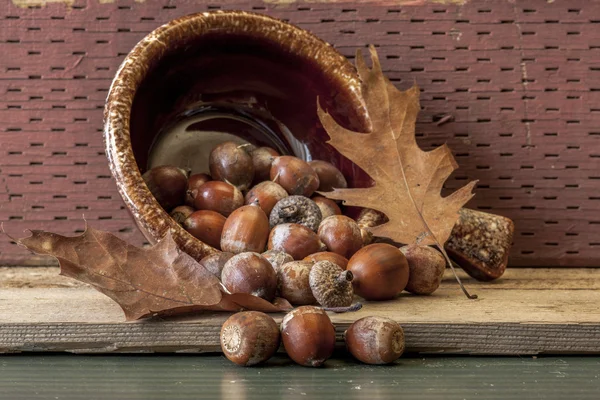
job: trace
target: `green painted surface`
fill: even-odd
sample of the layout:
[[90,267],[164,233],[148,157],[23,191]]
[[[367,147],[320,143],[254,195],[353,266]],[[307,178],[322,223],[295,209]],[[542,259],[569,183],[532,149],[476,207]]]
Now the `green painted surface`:
[[391,366],[376,367],[357,364],[349,359],[329,360],[326,368],[314,369],[296,366],[284,357],[277,357],[266,366],[251,368],[237,367],[221,356],[180,355],[158,356],[11,355],[0,357],[0,399],[91,399],[206,399],[210,398],[245,399],[357,399],[481,399],[600,399],[600,357],[497,358],[475,357],[447,358],[406,358]]

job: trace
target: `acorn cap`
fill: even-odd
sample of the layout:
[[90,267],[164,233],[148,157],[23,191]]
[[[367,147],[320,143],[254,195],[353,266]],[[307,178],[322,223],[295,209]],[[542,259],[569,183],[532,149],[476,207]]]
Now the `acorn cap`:
[[345,270],[339,266],[329,261],[324,260],[314,264],[309,275],[309,282],[313,295],[321,306],[329,308],[334,307],[346,307],[352,304],[354,294],[352,284],[353,275],[351,271]]
[[296,195],[286,197],[278,201],[272,210],[269,217],[270,227],[272,228],[277,225],[287,223],[296,223],[307,227],[315,232],[317,231],[322,219],[322,214],[320,209],[314,201],[306,197]]

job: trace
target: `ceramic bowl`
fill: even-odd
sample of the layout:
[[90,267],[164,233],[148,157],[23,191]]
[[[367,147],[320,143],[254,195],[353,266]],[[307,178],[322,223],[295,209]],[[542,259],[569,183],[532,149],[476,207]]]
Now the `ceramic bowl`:
[[[319,123],[316,113],[317,99],[343,125],[353,130],[367,131],[369,123],[360,94],[360,83],[353,66],[331,46],[305,30],[264,15],[236,11],[218,12],[190,15],[174,20],[153,31],[140,41],[127,56],[118,70],[110,89],[104,112],[104,134],[107,157],[120,194],[140,229],[151,243],[158,241],[169,231],[180,248],[198,260],[216,250],[190,235],[161,208],[143,181],[142,174],[149,168],[169,160],[181,160],[180,165],[200,172],[211,146],[210,132],[231,130],[233,135],[241,140],[278,147],[281,152],[294,154],[307,159],[328,159],[342,168],[353,168],[325,142],[328,137]],[[167,134],[170,126],[200,115],[202,129],[191,129],[185,135]]]

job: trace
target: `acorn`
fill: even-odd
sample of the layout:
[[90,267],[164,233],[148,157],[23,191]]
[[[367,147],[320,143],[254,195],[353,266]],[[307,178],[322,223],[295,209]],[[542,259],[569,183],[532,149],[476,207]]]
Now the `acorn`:
[[280,293],[280,297],[284,298],[294,305],[306,305],[315,304],[317,301],[313,295],[309,281],[309,276],[314,263],[307,261],[292,261],[282,265],[278,272],[278,288]]
[[316,203],[307,197],[301,196],[290,196],[282,199],[275,204],[269,216],[270,227],[272,228],[279,224],[290,223],[294,223],[302,225],[316,232],[322,220],[322,215],[320,210]]
[[405,348],[405,342],[403,329],[398,323],[388,318],[370,316],[362,318],[354,322],[343,335],[346,343],[347,348],[354,357],[360,361],[369,364],[386,364],[391,363],[398,359],[403,353]]
[[191,175],[188,179],[188,183],[185,200],[185,205],[192,207],[194,207],[194,201],[199,187],[212,179],[209,174],[201,173]]
[[341,209],[336,202],[332,200],[322,196],[313,196],[311,199],[316,203],[320,210],[322,215],[322,219],[325,219],[331,216],[336,215],[342,215]]
[[352,284],[353,276],[352,272],[341,268],[341,267],[329,261],[319,261],[312,266],[309,277],[309,282],[312,293],[314,297],[321,306],[328,308],[346,307],[351,305],[354,297],[354,293]]
[[274,226],[269,235],[268,242],[268,249],[282,251],[289,254],[296,260],[300,260],[311,254],[324,250],[324,246],[315,232],[302,225],[290,223]]
[[264,362],[273,356],[279,347],[280,343],[280,335],[279,328],[274,319],[264,313],[255,311],[245,311],[236,313],[226,320],[221,329],[220,338],[221,348],[224,354],[228,359],[236,364],[244,366],[251,366]]
[[279,271],[280,267],[284,264],[288,262],[294,261],[292,256],[282,251],[273,250],[269,250],[262,253],[262,256],[268,260],[271,264],[276,272]]
[[277,285],[277,275],[269,262],[258,253],[246,252],[234,256],[228,261],[224,265],[221,276],[221,282],[230,293],[245,293],[260,297],[268,301],[272,301],[275,296]]
[[279,184],[291,195],[300,195],[310,197],[319,186],[319,179],[315,171],[311,168],[309,164],[298,158],[291,156],[280,156],[273,161],[270,173],[270,179]]
[[194,208],[186,205],[182,205],[184,206],[178,206],[173,209],[170,213],[170,216],[180,225],[195,211]]
[[288,196],[288,194],[285,189],[275,182],[268,181],[264,181],[253,187],[245,196],[245,204],[251,204],[257,202],[266,215],[269,216],[276,203],[282,199]]
[[243,191],[249,188],[254,178],[254,168],[252,158],[242,146],[234,142],[228,141],[217,145],[211,152],[209,158],[209,167],[212,177],[217,180],[228,182],[235,186],[241,191]]
[[400,250],[392,245],[381,243],[376,243],[364,247],[354,254],[348,263],[347,269],[352,272],[354,276],[353,285],[355,293],[367,300],[387,300],[392,299],[399,295],[406,286],[409,276],[409,269],[407,259]]
[[249,150],[249,153],[252,159],[254,170],[254,182],[258,183],[259,182],[268,181],[270,178],[270,172],[273,161],[281,155],[274,149],[269,147],[260,147]]
[[360,229],[357,223],[349,217],[341,215],[334,215],[323,220],[319,226],[318,233],[320,239],[327,247],[329,251],[339,254],[347,258],[349,258],[363,246],[363,240]]
[[184,221],[183,226],[191,235],[205,243],[215,248],[220,249],[220,242],[222,233],[226,219],[224,216],[214,211],[206,210],[200,210],[194,212]]
[[221,250],[236,254],[244,252],[264,252],[269,232],[269,223],[266,215],[257,204],[243,206],[232,212],[225,222],[220,240]]
[[201,259],[200,264],[207,270],[218,278],[220,279],[221,277],[222,270],[226,262],[234,256],[234,253],[224,252],[215,252]]
[[194,207],[198,210],[210,210],[215,211],[227,217],[236,209],[240,207],[244,204],[244,198],[241,192],[234,186],[225,182],[217,181],[209,181],[202,185],[198,188],[194,203]]
[[428,246],[412,244],[400,248],[407,260],[409,268],[409,278],[405,290],[412,293],[422,295],[429,295],[439,288],[446,268],[446,261],[444,257],[440,252],[433,248]]
[[320,252],[312,254],[304,258],[303,260],[316,262],[321,261],[329,261],[339,266],[343,269],[347,269],[348,259],[336,253],[330,252],[324,251],[326,252]]
[[168,211],[184,203],[187,186],[187,174],[183,169],[170,165],[163,165],[151,169],[145,172],[142,177],[150,191],[162,208]]
[[346,179],[340,170],[332,164],[328,162],[320,160],[314,160],[309,162],[309,164],[317,174],[320,183],[318,187],[318,191],[331,191],[335,188],[347,188],[348,186]]
[[316,367],[321,366],[332,354],[334,350],[336,338],[335,333],[335,329],[329,317],[323,309],[312,306],[301,306],[286,314],[281,324],[282,340],[285,349],[290,358],[300,365]]

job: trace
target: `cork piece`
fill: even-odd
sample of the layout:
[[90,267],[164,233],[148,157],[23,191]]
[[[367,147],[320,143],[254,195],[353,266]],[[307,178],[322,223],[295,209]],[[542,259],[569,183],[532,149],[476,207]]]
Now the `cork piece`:
[[464,208],[459,211],[460,218],[454,227],[450,237],[445,246],[446,250],[451,258],[472,277],[478,280],[487,281],[496,279],[503,274],[507,266],[509,253],[512,243],[514,228],[512,220],[502,216],[481,212]]

